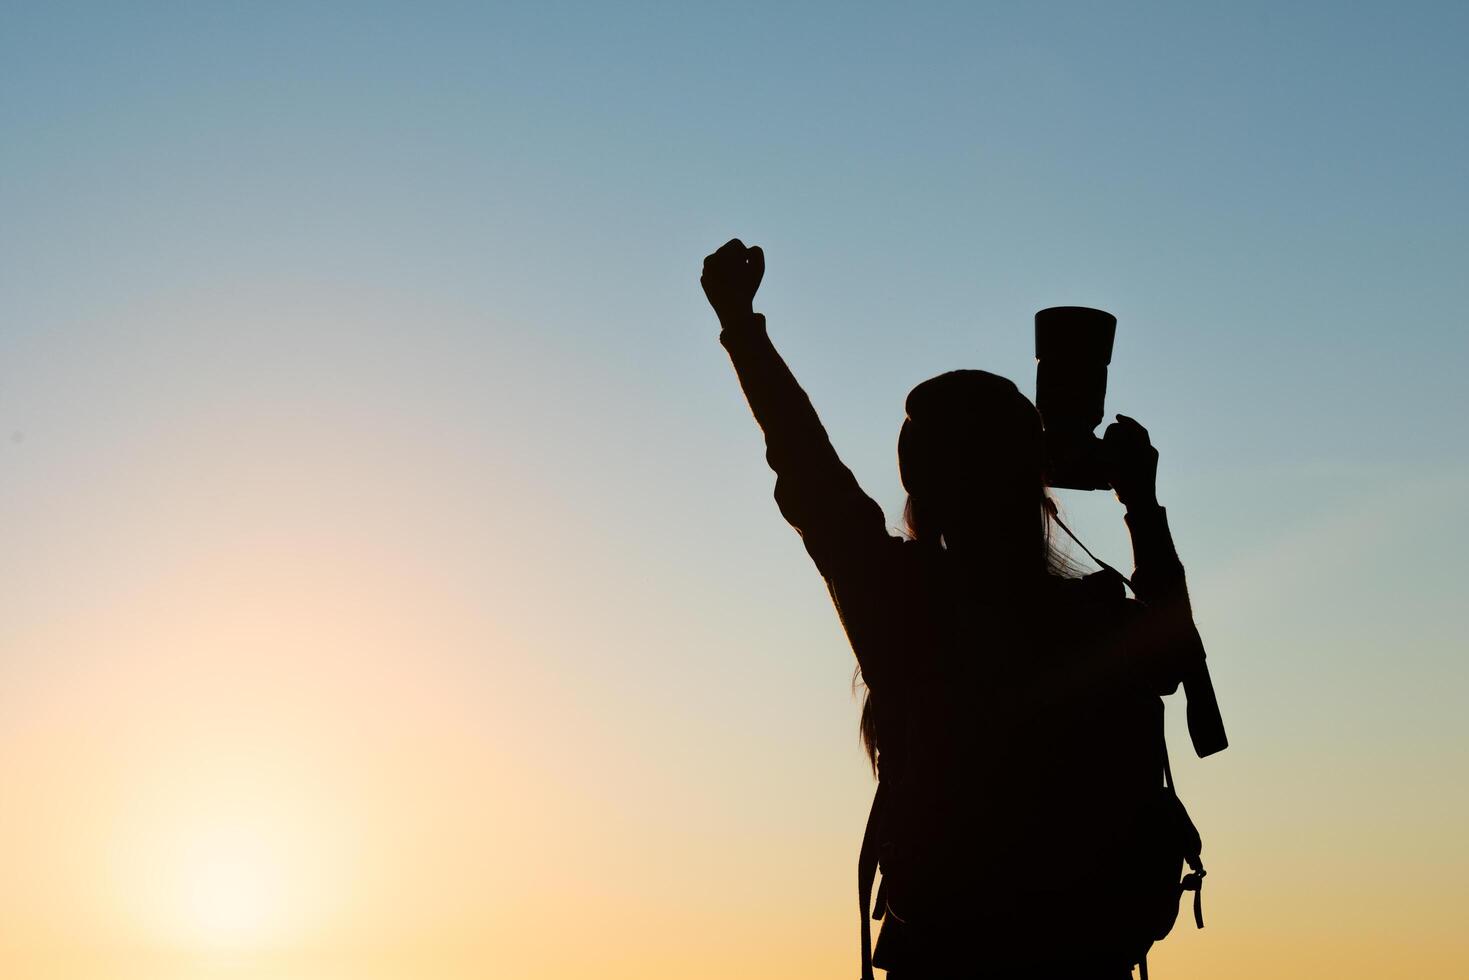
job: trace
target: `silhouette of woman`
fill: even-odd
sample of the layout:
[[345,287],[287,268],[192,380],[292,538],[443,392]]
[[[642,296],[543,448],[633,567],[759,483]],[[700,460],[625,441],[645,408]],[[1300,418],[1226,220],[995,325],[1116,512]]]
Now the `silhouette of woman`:
[[1137,600],[1126,599],[1115,571],[1076,577],[1049,544],[1053,511],[1046,483],[1041,421],[1032,403],[1008,380],[979,370],[953,371],[925,381],[910,392],[897,448],[900,476],[907,493],[907,536],[890,535],[882,511],[839,460],[811,404],[774,347],[752,303],[765,269],[762,250],[733,239],[705,259],[701,284],[721,323],[721,339],[766,442],[776,501],[822,574],[855,654],[864,687],[861,735],[881,784],[873,818],[882,879],[875,916],[884,920],[872,962],[895,980],[1024,976],[1095,980],[1127,977],[1153,940],[1134,868],[1149,854],[1147,807],[1161,781],[1161,700],[1203,656],[1167,523],[1154,492],[1157,457],[1144,428],[1123,416],[1105,432],[1110,475],[1133,540]]

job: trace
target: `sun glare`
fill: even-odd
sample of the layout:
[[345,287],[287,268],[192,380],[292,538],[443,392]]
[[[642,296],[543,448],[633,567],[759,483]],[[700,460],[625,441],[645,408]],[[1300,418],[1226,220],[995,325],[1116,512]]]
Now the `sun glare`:
[[119,896],[159,942],[175,948],[231,954],[274,951],[299,941],[333,914],[341,886],[340,842],[324,831],[319,813],[306,792],[287,782],[249,778],[237,771],[238,780],[225,791],[218,786],[177,787],[136,812],[132,828],[119,831],[131,844],[121,856]]
[[256,946],[270,941],[281,929],[280,910],[287,897],[285,858],[262,834],[244,828],[217,828],[201,833],[187,843],[179,855],[178,899],[186,932],[200,944],[222,947]]

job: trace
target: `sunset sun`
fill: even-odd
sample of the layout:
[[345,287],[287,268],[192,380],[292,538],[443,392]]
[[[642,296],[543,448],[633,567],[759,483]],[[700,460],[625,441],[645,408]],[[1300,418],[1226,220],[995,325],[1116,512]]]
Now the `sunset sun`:
[[288,872],[280,848],[260,834],[244,828],[212,828],[199,833],[182,848],[177,876],[177,899],[181,930],[194,942],[211,947],[257,946],[276,937],[282,928],[283,904],[288,896]]
[[155,938],[177,949],[198,954],[243,954],[285,949],[324,925],[338,906],[345,867],[337,847],[344,833],[329,833],[321,807],[297,781],[248,776],[240,770],[233,779],[191,784],[183,775],[117,829],[120,847],[119,894]]

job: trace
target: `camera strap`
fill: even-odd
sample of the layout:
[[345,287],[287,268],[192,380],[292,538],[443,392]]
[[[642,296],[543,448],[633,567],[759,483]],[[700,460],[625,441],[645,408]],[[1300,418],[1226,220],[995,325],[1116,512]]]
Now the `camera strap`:
[[1052,519],[1091,560],[1103,570],[1117,576],[1133,592],[1135,599],[1137,590],[1129,579],[1112,566],[1099,558],[1091,552],[1059,516],[1058,510],[1054,500],[1047,499],[1046,505]]

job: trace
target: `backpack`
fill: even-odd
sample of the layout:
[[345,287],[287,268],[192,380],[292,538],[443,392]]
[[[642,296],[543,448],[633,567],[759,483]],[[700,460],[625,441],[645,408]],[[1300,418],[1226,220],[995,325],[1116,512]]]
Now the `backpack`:
[[[1073,908],[1079,904],[1087,927],[1106,935],[1110,945],[1125,951],[1130,963],[1141,964],[1140,980],[1147,979],[1146,955],[1152,944],[1168,935],[1176,922],[1183,893],[1194,891],[1193,911],[1197,929],[1203,927],[1201,891],[1205,870],[1200,859],[1202,840],[1175,790],[1163,729],[1163,700],[1156,696],[1146,700],[1155,718],[1135,717],[1141,737],[1156,748],[1155,758],[1138,763],[1157,772],[1157,782],[1137,804],[1135,820],[1125,842],[1120,843],[1108,879],[1108,901],[1087,906],[1086,882],[1068,893],[1067,883],[1047,882],[1055,899]],[[891,771],[885,780],[880,765],[878,785],[867,820],[858,863],[862,980],[873,980],[871,922],[890,915],[891,883],[902,892],[906,871],[901,859],[896,860],[891,838],[903,835],[903,778]],[[1104,588],[1121,575],[1108,567],[1087,585]],[[874,901],[873,888],[880,864],[884,873]],[[973,894],[982,894],[984,881],[971,882]]]

